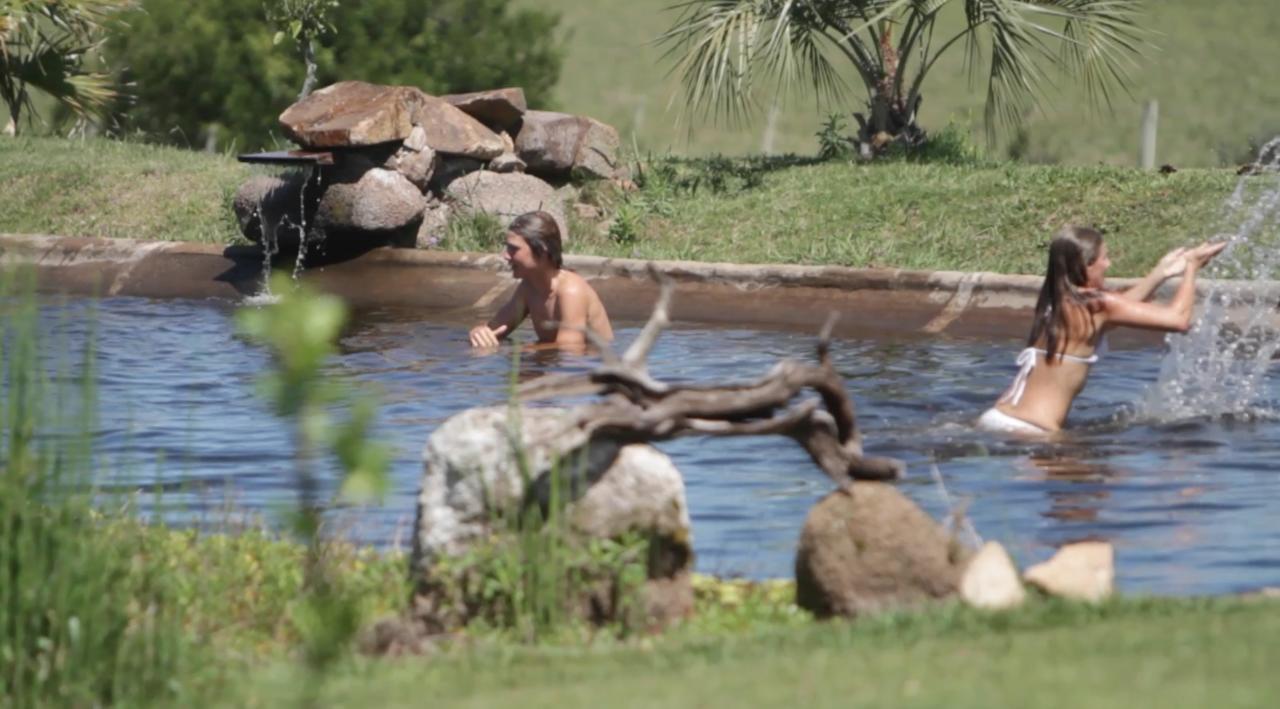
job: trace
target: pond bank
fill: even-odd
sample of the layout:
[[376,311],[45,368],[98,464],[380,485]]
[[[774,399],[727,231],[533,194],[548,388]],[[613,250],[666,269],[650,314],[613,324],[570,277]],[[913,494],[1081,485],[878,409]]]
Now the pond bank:
[[[1037,276],[894,269],[865,269],[834,266],[756,265],[566,256],[566,265],[592,280],[616,320],[639,320],[647,316],[658,287],[649,275],[649,266],[678,284],[673,316],[679,322],[731,327],[816,331],[832,310],[841,315],[835,334],[842,336],[913,334],[983,337],[1021,337],[1041,281]],[[242,299],[257,293],[262,281],[262,251],[257,247],[34,235],[0,234],[0,262],[34,266],[43,291],[85,295]],[[342,296],[356,307],[405,307],[431,310],[436,320],[468,322],[492,308],[515,286],[499,256],[479,254],[378,248],[347,260],[306,269],[302,276],[323,289]],[[1265,281],[1249,288],[1259,297],[1274,301],[1280,294],[1280,284]],[[1129,279],[1112,279],[1111,285],[1123,287]],[[291,258],[275,267],[293,268]],[[1214,283],[1202,282],[1202,293]]]

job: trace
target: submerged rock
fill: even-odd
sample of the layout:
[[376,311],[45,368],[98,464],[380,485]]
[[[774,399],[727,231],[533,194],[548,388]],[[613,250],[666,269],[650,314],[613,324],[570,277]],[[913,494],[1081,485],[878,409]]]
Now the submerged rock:
[[836,616],[852,617],[894,608],[915,606],[954,595],[958,589],[962,570],[969,554],[934,520],[893,486],[884,483],[858,482],[827,495],[812,508],[802,530],[795,563],[797,604],[821,618]]
[[960,584],[961,598],[970,606],[990,610],[1002,610],[1019,606],[1025,601],[1026,593],[1019,579],[1018,571],[1006,550],[997,542],[987,542],[971,559],[965,569]]
[[1114,547],[1108,542],[1081,542],[1063,546],[1047,561],[1028,568],[1024,574],[1025,581],[1051,595],[1080,601],[1097,602],[1110,596],[1113,591],[1114,579]]

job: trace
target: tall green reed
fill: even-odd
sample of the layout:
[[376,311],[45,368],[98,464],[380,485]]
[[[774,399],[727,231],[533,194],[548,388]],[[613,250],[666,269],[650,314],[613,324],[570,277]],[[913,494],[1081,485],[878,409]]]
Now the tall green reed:
[[50,365],[53,355],[43,342],[32,273],[12,270],[0,272],[0,524],[0,706],[144,704],[184,694],[182,667],[190,656],[182,638],[165,569],[152,559],[150,537],[118,533],[95,510],[93,435],[97,405],[92,337],[84,346],[77,372],[65,363]]

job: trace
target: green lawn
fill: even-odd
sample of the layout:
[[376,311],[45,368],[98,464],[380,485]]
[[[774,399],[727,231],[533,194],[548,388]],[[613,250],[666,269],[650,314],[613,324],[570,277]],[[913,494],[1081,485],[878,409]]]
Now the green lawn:
[[[985,707],[1269,706],[1280,690],[1274,668],[1280,660],[1280,613],[1276,603],[1232,600],[1129,600],[1097,608],[1043,601],[1016,613],[989,615],[952,606],[916,615],[887,616],[857,623],[832,623],[783,628],[760,624],[738,634],[694,635],[677,631],[671,637],[644,639],[623,645],[523,648],[485,644],[435,657],[356,662],[329,678],[322,701],[329,705],[492,707],[775,707],[920,706]],[[270,706],[295,696],[303,679],[290,664],[255,672],[226,703]]]
[[[887,161],[874,164],[762,158],[688,160],[659,157],[631,163],[643,190],[623,195],[602,182],[584,189],[579,199],[601,205],[614,224],[571,219],[570,252],[608,256],[755,263],[787,263],[1032,273],[1042,270],[1042,243],[1062,224],[1074,221],[1104,226],[1112,246],[1115,276],[1136,275],[1169,247],[1205,237],[1224,227],[1222,206],[1238,179],[1229,169],[1185,169],[1169,175],[1109,166],[1077,167],[966,160],[957,164]],[[0,232],[232,243],[241,240],[230,207],[236,186],[255,171],[230,156],[103,140],[23,139],[0,142]],[[496,242],[455,237],[444,246],[462,250],[496,250]]]
[[[1146,3],[1149,30],[1156,47],[1132,72],[1135,87],[1132,98],[1120,94],[1111,114],[1104,110],[1092,116],[1082,107],[1083,92],[1067,85],[1052,93],[1043,113],[1029,117],[1024,156],[1028,159],[1086,165],[1099,163],[1135,165],[1142,102],[1157,98],[1161,111],[1158,160],[1182,166],[1211,166],[1237,161],[1250,139],[1280,133],[1280,84],[1270,80],[1269,68],[1280,61],[1280,16],[1271,0],[1152,0]],[[763,113],[745,128],[735,129],[698,122],[677,123],[680,103],[677,80],[667,75],[671,65],[650,41],[674,22],[673,0],[519,0],[522,4],[560,11],[568,54],[555,92],[560,109],[593,115],[618,127],[626,141],[657,152],[746,154],[761,152],[766,122]],[[925,83],[922,125],[935,131],[953,120],[971,126],[978,135],[986,86],[969,82],[962,66],[963,50],[941,59]],[[813,135],[831,106],[816,107],[811,95],[791,98],[777,118],[774,151],[811,154],[817,149]],[[862,95],[853,92],[841,112],[860,110]],[[1005,135],[993,153],[1001,156],[1014,135]]]

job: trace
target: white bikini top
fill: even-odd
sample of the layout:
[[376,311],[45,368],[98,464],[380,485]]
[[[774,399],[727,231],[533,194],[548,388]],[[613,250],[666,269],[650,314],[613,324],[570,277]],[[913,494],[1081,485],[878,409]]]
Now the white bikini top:
[[[1020,369],[1006,394],[1001,397],[1000,401],[1008,401],[1013,405],[1017,405],[1025,389],[1026,383],[1038,360],[1038,355],[1048,356],[1047,351],[1041,348],[1027,347],[1022,350],[1016,358],[1016,362]],[[1099,341],[1094,353],[1086,358],[1064,353],[1060,356],[1065,361],[1091,365],[1097,362],[1101,354],[1106,353],[1108,346],[1105,335]]]

